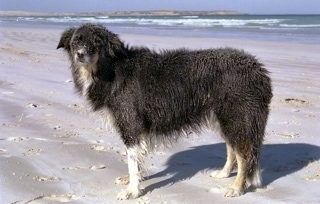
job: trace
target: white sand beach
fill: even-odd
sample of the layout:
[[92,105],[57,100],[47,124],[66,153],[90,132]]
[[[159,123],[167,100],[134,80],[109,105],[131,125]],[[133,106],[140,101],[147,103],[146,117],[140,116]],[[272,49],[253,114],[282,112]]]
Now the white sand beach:
[[192,135],[181,140],[171,148],[157,150],[147,158],[148,171],[143,182],[144,194],[138,199],[127,201],[116,201],[116,195],[124,186],[115,185],[115,178],[127,173],[125,149],[117,133],[106,129],[98,118],[90,112],[84,101],[75,93],[70,70],[70,65],[66,53],[56,48],[63,30],[45,28],[30,28],[26,27],[0,27],[0,200],[0,204],[45,203],[161,203],[165,204],[184,203],[320,203],[320,44],[311,44],[233,39],[154,36],[119,33],[122,40],[131,45],[143,45],[155,49],[172,49],[182,47],[193,49],[212,48],[229,46],[242,49],[257,56],[270,72],[273,82],[274,95],[263,148],[261,154],[261,162],[263,187],[250,191],[238,198],[224,198],[223,193],[225,188],[232,184],[236,173],[226,179],[214,179],[209,176],[209,170],[222,168],[225,161],[226,151],[224,142],[215,132],[205,131],[200,135]]

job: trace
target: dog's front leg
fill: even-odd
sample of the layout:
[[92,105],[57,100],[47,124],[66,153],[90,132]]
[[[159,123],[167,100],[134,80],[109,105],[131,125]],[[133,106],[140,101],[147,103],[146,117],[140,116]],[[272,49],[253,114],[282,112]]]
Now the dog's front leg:
[[141,190],[140,189],[140,183],[141,177],[140,166],[139,162],[141,161],[141,158],[139,158],[141,154],[140,149],[141,148],[137,145],[138,146],[129,147],[127,148],[128,166],[129,176],[127,177],[125,176],[129,181],[127,189],[120,192],[117,196],[118,200],[124,200],[137,198],[140,194]]

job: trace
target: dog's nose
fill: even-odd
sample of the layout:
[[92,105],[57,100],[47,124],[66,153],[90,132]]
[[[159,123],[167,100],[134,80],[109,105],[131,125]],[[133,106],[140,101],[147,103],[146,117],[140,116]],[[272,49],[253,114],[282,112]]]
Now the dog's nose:
[[79,58],[83,58],[84,54],[83,51],[79,50],[78,52],[77,50],[77,55]]

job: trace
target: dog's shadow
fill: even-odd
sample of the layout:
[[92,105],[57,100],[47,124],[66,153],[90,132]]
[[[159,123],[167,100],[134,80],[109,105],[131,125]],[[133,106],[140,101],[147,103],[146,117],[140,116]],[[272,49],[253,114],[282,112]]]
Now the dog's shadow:
[[[147,180],[150,179],[165,177],[165,179],[159,182],[150,185],[145,188],[145,193],[150,192],[154,190],[168,185],[172,185],[175,183],[192,177],[199,172],[214,169],[220,169],[223,167],[226,157],[226,149],[224,143],[217,143],[219,144],[206,145],[193,147],[188,150],[177,153],[170,157],[166,164],[167,168],[160,172],[146,177]],[[263,171],[262,176],[263,182],[263,186],[265,186],[280,178],[293,173],[303,168],[312,162],[320,159],[320,147],[314,145],[299,143],[295,143],[291,144],[268,144],[263,146],[261,152],[261,168]],[[170,178],[167,178],[169,174]],[[230,175],[234,176],[235,174]]]

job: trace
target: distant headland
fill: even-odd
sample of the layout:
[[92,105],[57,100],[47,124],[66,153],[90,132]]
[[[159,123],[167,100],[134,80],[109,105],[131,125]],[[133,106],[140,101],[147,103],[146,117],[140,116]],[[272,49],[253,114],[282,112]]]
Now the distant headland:
[[191,16],[212,15],[245,15],[245,13],[243,13],[236,11],[223,10],[209,11],[186,11],[164,10],[151,10],[149,11],[125,11],[103,12],[95,12],[67,13],[43,13],[37,12],[15,11],[0,11],[0,16],[182,16]]

